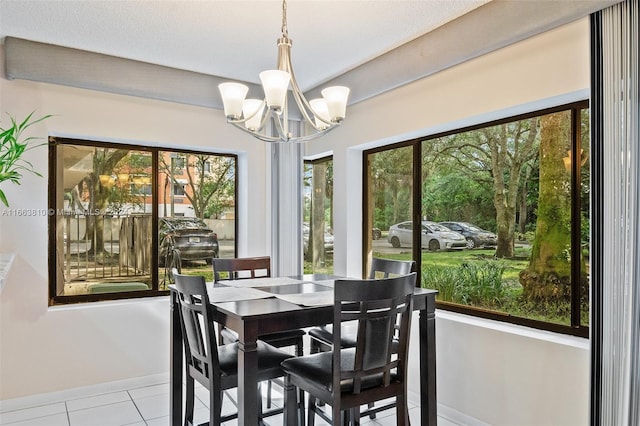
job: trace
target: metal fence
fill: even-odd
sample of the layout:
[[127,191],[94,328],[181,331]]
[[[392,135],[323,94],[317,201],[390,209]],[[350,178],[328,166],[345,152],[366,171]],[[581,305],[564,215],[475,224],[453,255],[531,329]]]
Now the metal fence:
[[112,279],[116,282],[119,278],[142,277],[149,277],[151,270],[152,223],[150,215],[134,215],[123,217],[114,217],[106,215],[94,215],[75,214],[65,216],[63,220],[64,270],[65,283],[79,281]]

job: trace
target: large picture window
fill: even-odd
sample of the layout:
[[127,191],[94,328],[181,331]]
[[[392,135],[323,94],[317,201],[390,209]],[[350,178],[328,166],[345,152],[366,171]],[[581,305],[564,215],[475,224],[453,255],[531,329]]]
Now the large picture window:
[[438,308],[445,309],[587,337],[589,320],[589,112],[587,103],[583,102],[407,142],[396,146],[365,152],[366,170],[365,192],[367,199],[364,222],[369,229],[364,229],[366,261],[372,256],[416,260],[419,265],[422,286],[439,290]]
[[236,156],[164,149],[59,138],[50,139],[50,303],[55,304],[138,297],[166,294],[172,280],[171,271],[174,266],[183,272],[212,276],[211,261],[213,257],[234,257],[236,253]]

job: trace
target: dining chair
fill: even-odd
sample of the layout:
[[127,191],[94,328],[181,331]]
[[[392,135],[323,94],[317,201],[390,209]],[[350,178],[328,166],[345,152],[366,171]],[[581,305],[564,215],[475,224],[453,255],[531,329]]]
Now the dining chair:
[[[219,283],[222,279],[233,280],[248,279],[252,278],[267,277],[271,277],[271,261],[270,256],[263,256],[259,257],[235,258],[213,258],[214,281]],[[304,352],[304,335],[307,333],[301,329],[295,329],[282,332],[267,334],[258,336],[261,340],[278,348],[294,347],[296,356],[302,356]],[[220,343],[229,343],[238,341],[238,336],[236,332],[225,327],[220,327],[219,332]],[[271,408],[271,396],[272,382],[269,381],[267,391],[267,408]]]
[[[408,424],[406,363],[408,356],[408,347],[416,272],[408,275],[377,280],[336,280],[334,288],[333,350],[285,360],[282,364],[285,374],[285,419],[288,425],[296,424],[296,388],[309,393],[308,425],[313,426],[316,414],[324,414],[316,406],[316,398],[332,407],[332,420],[324,419],[334,424],[359,422],[359,406],[391,397],[396,398],[396,423],[401,426]],[[355,347],[341,348],[341,324],[354,320],[357,324]]]
[[[385,279],[391,277],[405,275],[415,271],[415,261],[407,261],[379,258],[373,257],[369,271],[368,279]],[[333,343],[333,329],[332,325],[312,327],[308,332],[310,338],[310,353],[314,353],[331,350]],[[356,333],[357,325],[351,324],[343,324],[341,334],[341,348],[347,348],[354,347],[356,343]],[[374,410],[373,404],[370,404],[368,414],[371,419],[375,419],[377,412],[393,407],[393,403]]]
[[[173,269],[173,273],[179,306],[179,313],[185,350],[186,368],[186,401],[184,426],[192,426],[195,400],[195,380],[209,391],[209,426],[217,426],[226,421],[237,417],[237,413],[223,417],[221,411],[223,391],[238,386],[238,343],[218,345],[214,324],[215,305],[210,304],[204,277],[184,275]],[[264,342],[258,340],[257,345],[258,369],[256,387],[260,381],[283,377],[281,362],[293,356]],[[282,410],[272,410],[271,414],[278,414]],[[262,412],[261,407],[255,407]]]

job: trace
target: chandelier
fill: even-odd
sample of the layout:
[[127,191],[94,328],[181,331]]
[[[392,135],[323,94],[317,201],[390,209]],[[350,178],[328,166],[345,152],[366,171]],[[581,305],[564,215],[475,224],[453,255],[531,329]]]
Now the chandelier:
[[[265,142],[304,142],[321,136],[340,125],[345,117],[347,101],[350,89],[343,86],[327,87],[321,91],[322,97],[307,101],[295,78],[291,61],[291,49],[292,41],[288,36],[286,9],[286,0],[282,1],[282,37],[277,40],[278,50],[277,69],[264,71],[259,74],[264,93],[264,99],[245,99],[249,89],[246,85],[232,82],[223,83],[218,86],[222,97],[227,122]],[[289,84],[291,86],[292,94],[301,116],[307,126],[301,126],[310,133],[295,137],[290,133],[287,101]],[[277,136],[271,136],[267,125],[271,120],[276,130]]]

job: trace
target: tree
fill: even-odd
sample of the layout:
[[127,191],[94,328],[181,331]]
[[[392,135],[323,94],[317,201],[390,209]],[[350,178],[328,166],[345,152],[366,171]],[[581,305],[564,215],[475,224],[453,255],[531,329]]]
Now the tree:
[[313,165],[312,190],[311,213],[309,248],[311,253],[313,269],[323,266],[325,262],[324,237],[325,229],[325,205],[327,181],[327,162],[321,162]]
[[370,187],[374,198],[374,225],[386,230],[391,225],[411,218],[413,201],[412,192],[412,147],[403,147],[376,153],[370,157],[372,174]]
[[94,148],[92,170],[85,179],[87,185],[89,190],[90,199],[89,204],[89,211],[92,212],[99,210],[101,214],[97,215],[89,215],[87,218],[87,232],[92,242],[90,252],[97,257],[104,257],[104,216],[109,202],[110,190],[107,186],[101,183],[100,176],[111,176],[114,170],[120,161],[127,156],[130,150],[124,149],[100,148]]
[[[185,159],[184,172],[187,178],[188,189],[185,190],[184,195],[188,200],[194,210],[194,215],[199,218],[218,216],[228,204],[228,200],[232,194],[235,182],[232,171],[233,159],[229,157],[207,155],[203,154],[188,154]],[[175,167],[168,163],[164,155],[160,155],[160,168],[171,180],[174,186],[178,184],[175,171]]]
[[495,256],[499,258],[513,257],[514,251],[516,208],[518,204],[518,194],[521,189],[521,178],[523,167],[534,159],[538,149],[538,117],[484,128],[433,140],[437,147],[435,160],[442,154],[455,160],[456,169],[479,182],[490,182],[493,190],[493,203],[496,213],[496,222],[498,242]]
[[[563,159],[566,155],[570,139],[570,112],[564,112],[547,115],[541,118],[540,165],[540,181],[536,229],[529,266],[520,273],[520,282],[523,287],[523,296],[529,300],[567,299],[570,295],[571,283],[571,172],[564,167]],[[584,260],[580,260],[584,270]]]

